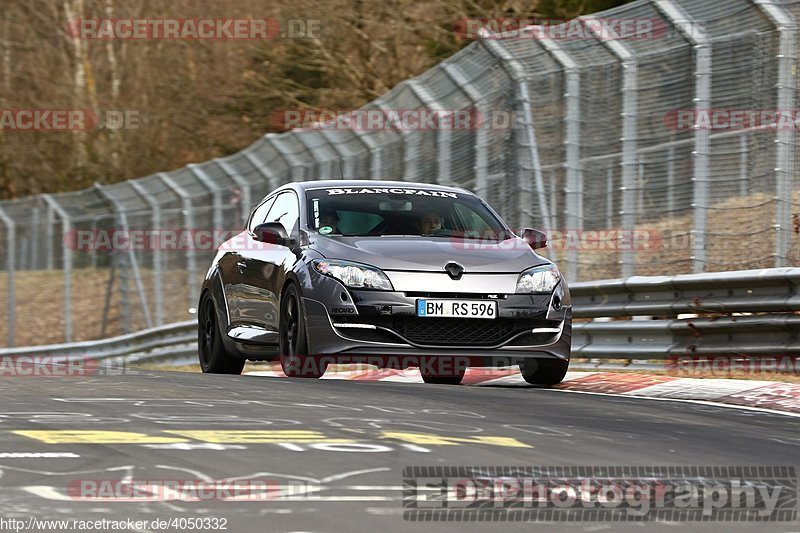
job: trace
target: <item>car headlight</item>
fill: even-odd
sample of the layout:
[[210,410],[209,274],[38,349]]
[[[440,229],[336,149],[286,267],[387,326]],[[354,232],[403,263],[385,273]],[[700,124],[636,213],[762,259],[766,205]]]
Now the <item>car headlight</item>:
[[358,288],[384,290],[390,291],[394,290],[390,281],[386,275],[378,268],[360,264],[337,260],[314,260],[313,263],[315,269],[322,274],[330,276],[340,281],[346,286],[350,288]]
[[532,268],[522,272],[518,279],[515,292],[518,294],[543,293],[548,293],[552,292],[561,280],[561,275],[557,268],[553,265],[545,265]]

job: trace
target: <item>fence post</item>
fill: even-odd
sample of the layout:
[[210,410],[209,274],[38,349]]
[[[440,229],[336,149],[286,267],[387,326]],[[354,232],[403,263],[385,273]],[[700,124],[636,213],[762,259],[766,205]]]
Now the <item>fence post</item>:
[[40,207],[33,207],[32,210],[31,228],[31,233],[30,266],[30,270],[38,270],[41,266],[41,261],[39,255],[39,247],[40,243],[39,232],[41,230],[40,213]]
[[[148,328],[154,327],[153,325],[141,276],[134,250],[129,242],[129,245],[126,253],[131,267],[143,312],[144,319]],[[130,228],[128,223],[127,216],[124,209],[116,199],[107,191],[103,185],[96,183],[95,188],[112,206],[123,230],[128,232]]]
[[16,232],[15,222],[0,207],[0,219],[6,227],[6,259],[7,281],[7,347],[14,347],[15,343],[16,306],[15,287],[15,258],[16,246],[15,242]]
[[[440,183],[450,185],[452,184],[450,173],[452,131],[448,128],[440,128],[436,131],[437,143],[437,175],[434,179],[434,183]],[[430,110],[439,112],[442,115],[447,112],[418,80],[412,79],[407,82],[410,89],[415,96],[419,100]]]
[[[214,230],[211,234],[216,234],[216,232],[224,230],[223,214],[222,207],[222,190],[205,171],[196,164],[186,165],[190,171],[212,195],[213,217]],[[215,242],[215,246],[219,244]]]
[[670,216],[675,216],[675,194],[674,190],[675,176],[675,150],[673,146],[670,146],[667,153],[668,162],[667,160],[667,207]]
[[[483,45],[488,52],[499,60],[502,67],[509,77],[515,82],[519,100],[522,104],[522,116],[517,119],[526,134],[530,160],[533,168],[533,176],[534,192],[537,198],[542,221],[542,229],[549,234],[554,227],[551,216],[552,214],[547,203],[547,198],[535,130],[534,121],[527,80],[524,69],[520,63],[504,48],[494,39],[492,34],[483,28],[479,33],[480,38],[479,42]],[[550,250],[552,256],[555,252]],[[486,129],[481,127],[479,131]]]
[[48,205],[46,221],[47,226],[45,230],[47,242],[46,243],[46,263],[45,265],[47,270],[54,270],[54,249],[53,242],[55,237],[54,234],[56,221],[55,212],[48,201],[47,205]]
[[352,132],[364,146],[368,151],[370,158],[370,179],[374,180],[378,180],[382,179],[382,150],[380,145],[366,132],[355,129],[353,129]]
[[[694,100],[696,113],[710,109],[712,48],[710,38],[689,14],[673,0],[654,0],[654,5],[684,36],[693,45],[695,52],[695,77]],[[694,168],[693,185],[693,206],[694,214],[692,248],[693,271],[698,274],[707,270],[707,253],[706,246],[709,200],[710,133],[708,129],[695,126]]]
[[[565,91],[564,95],[566,106],[565,128],[566,178],[565,201],[566,205],[565,220],[566,231],[570,232],[574,231],[580,233],[583,229],[583,180],[580,156],[580,75],[578,63],[561,46],[556,40],[548,39],[538,41],[544,50],[548,52],[560,66],[565,76]],[[569,246],[567,252],[567,271],[568,279],[577,281],[579,272],[578,265],[579,249],[574,246]]]
[[263,137],[278,153],[286,162],[289,169],[290,180],[293,182],[302,181],[305,179],[305,171],[306,163],[300,159],[297,155],[286,151],[285,148],[283,137],[273,134],[268,134]]
[[[793,182],[795,151],[795,137],[794,128],[777,127],[776,174],[776,202],[775,225],[776,234],[775,255],[775,267],[790,266],[788,258],[792,233],[792,220]],[[779,63],[777,92],[778,108],[782,113],[795,108],[797,53],[797,40],[798,25],[790,14],[773,0],[754,0],[755,4],[763,11],[780,32],[778,57]]]
[[[191,196],[188,192],[173,180],[170,176],[165,173],[156,174],[167,187],[171,190],[181,199],[182,207],[182,215],[184,222],[184,230],[190,230],[194,229],[193,207]],[[189,309],[196,309],[199,301],[196,259],[196,251],[192,249],[186,249],[187,275],[189,291]]]
[[[482,100],[482,95],[473,86],[459,66],[453,62],[445,62],[442,67],[446,75],[465,93],[472,103],[473,109],[477,114],[479,123],[470,123],[475,132],[475,163],[474,168],[476,188],[481,195],[486,189],[486,178],[488,174],[488,134],[487,130],[482,122],[488,115]],[[524,206],[526,213],[529,206]]]
[[[412,134],[414,132],[398,129],[394,123],[392,129],[402,136],[404,149],[403,159],[404,163],[403,168],[403,180],[416,180],[418,172],[418,147],[420,136]],[[383,100],[378,99],[373,102],[375,106],[384,112],[388,112],[392,110]],[[387,120],[387,128],[389,125]]]
[[749,146],[747,134],[742,134],[740,137],[740,154],[739,167],[740,189],[739,194],[743,197],[747,195],[749,178],[747,165],[748,163],[748,154]]
[[[70,246],[63,245],[62,249],[64,300],[64,332],[65,342],[72,342],[73,338],[73,327],[71,283],[72,267],[72,251]],[[66,235],[71,231],[71,220],[69,214],[57,202],[49,193],[40,195],[47,204],[49,208],[49,212],[57,214],[61,218],[62,224],[63,234]],[[55,222],[54,217],[47,217],[53,219],[53,223],[50,227],[49,235],[53,236]],[[52,248],[52,237],[49,244],[51,250]],[[52,257],[49,257],[49,261],[52,261]]]
[[[331,138],[332,132],[324,128],[318,131],[322,137],[326,142],[337,154],[338,158],[337,163],[342,165],[341,170],[345,177],[345,179],[364,179],[362,176],[355,176],[354,164],[353,157],[345,153],[340,143]],[[339,174],[340,167],[337,166],[333,171],[333,176],[320,177],[323,179],[335,179],[341,176]]]
[[[242,176],[226,161],[216,157],[213,161],[230,177],[241,191],[240,208],[240,215],[243,226],[249,216],[249,213],[253,205],[251,187],[250,183]],[[259,172],[263,176],[270,180],[272,176],[264,173],[260,164],[251,154],[244,154]]]
[[[334,176],[338,177],[340,169],[339,162],[342,158],[337,149],[338,159],[333,159],[325,160],[318,157],[315,149],[310,146],[306,140],[306,137],[309,132],[302,130],[294,130],[293,133],[300,144],[302,144],[306,153],[309,155],[312,161],[312,169],[314,165],[319,169],[317,175],[312,177],[311,173],[303,179],[336,179],[331,176],[323,176],[324,170],[324,164],[328,163],[330,168],[329,172],[335,172]],[[323,136],[323,139],[330,145],[328,139]]]
[[[153,281],[155,316],[155,322],[158,327],[164,324],[163,300],[162,275],[162,252],[160,243],[152,250],[153,258]],[[142,184],[135,180],[130,180],[129,182],[134,190],[142,197],[151,209],[151,224],[154,231],[163,229],[162,226],[160,205],[152,195]]]
[[[621,113],[622,125],[622,153],[621,168],[622,184],[621,188],[622,204],[620,211],[623,234],[631,243],[636,221],[636,189],[643,186],[641,182],[637,184],[637,158],[638,84],[638,61],[634,50],[624,41],[616,38],[616,33],[610,37],[598,35],[599,25],[593,24],[583,25],[619,60],[622,70],[622,109]],[[635,275],[635,252],[632,246],[624,246],[620,243],[622,251],[620,260],[621,276],[626,278]],[[612,191],[609,190],[609,205],[613,205]],[[583,21],[596,19],[592,16],[582,17]]]

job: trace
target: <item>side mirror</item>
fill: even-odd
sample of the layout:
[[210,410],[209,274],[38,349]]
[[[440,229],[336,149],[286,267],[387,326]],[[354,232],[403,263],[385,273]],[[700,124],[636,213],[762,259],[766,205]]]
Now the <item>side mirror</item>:
[[545,233],[539,230],[530,228],[525,228],[522,237],[524,241],[528,243],[533,250],[543,249],[547,247],[547,237]]
[[256,241],[288,247],[293,247],[296,243],[295,239],[289,238],[283,225],[276,222],[261,224],[255,227],[253,232],[253,236]]

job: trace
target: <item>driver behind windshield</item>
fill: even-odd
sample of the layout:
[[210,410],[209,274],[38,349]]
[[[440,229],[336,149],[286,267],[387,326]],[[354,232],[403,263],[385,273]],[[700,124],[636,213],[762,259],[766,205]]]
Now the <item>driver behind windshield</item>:
[[416,222],[416,226],[420,234],[423,235],[434,233],[440,231],[442,228],[442,218],[438,213],[432,212],[423,212],[417,220]]

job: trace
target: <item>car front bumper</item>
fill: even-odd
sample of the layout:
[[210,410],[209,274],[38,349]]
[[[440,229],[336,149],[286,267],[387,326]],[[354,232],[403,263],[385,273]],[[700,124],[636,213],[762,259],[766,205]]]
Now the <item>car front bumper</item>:
[[[348,290],[336,280],[317,278],[303,298],[310,355],[335,355],[344,362],[358,362],[369,356],[434,357],[470,357],[470,366],[504,366],[517,364],[530,359],[569,359],[571,344],[571,304],[567,290],[561,289],[550,295],[536,295],[379,291]],[[497,304],[497,317],[493,319],[441,318],[421,318],[416,316],[416,303],[419,298],[495,300]]]

